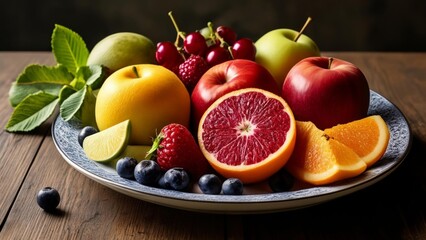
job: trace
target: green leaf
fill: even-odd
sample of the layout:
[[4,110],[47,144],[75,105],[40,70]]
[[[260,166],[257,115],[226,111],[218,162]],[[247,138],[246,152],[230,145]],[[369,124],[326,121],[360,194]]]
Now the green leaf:
[[60,91],[59,96],[59,103],[62,104],[64,100],[65,100],[74,93],[76,92],[76,90],[70,86],[69,85],[65,85]]
[[57,96],[62,86],[68,84],[72,81],[73,77],[64,66],[60,65],[52,67],[36,65],[28,65],[24,70],[18,77],[11,87],[9,91],[9,100],[12,106],[15,107],[26,97],[31,94],[41,91]]
[[70,85],[76,89],[79,90],[85,87],[86,87],[86,81],[83,76],[76,76],[73,81],[72,81]]
[[64,65],[71,73],[75,74],[78,68],[86,65],[89,54],[89,52],[84,41],[78,34],[67,28],[61,25],[55,24],[55,28],[52,35],[52,39],[51,43],[52,47],[52,51],[56,59],[57,63]]
[[98,89],[101,87],[107,76],[107,68],[103,66],[99,65],[91,65],[89,66],[85,66],[81,68],[80,69],[83,76],[86,80],[86,84],[90,86],[94,90]]
[[10,132],[30,131],[41,125],[44,122],[51,116],[59,100],[58,97],[50,94],[39,91],[39,92],[29,95],[19,104],[15,108],[6,126],[6,130]]
[[72,119],[79,110],[81,107],[83,103],[87,89],[87,87],[85,87],[67,97],[62,103],[60,107],[60,114],[62,118],[66,121],[68,121]]
[[96,127],[95,110],[96,97],[95,96],[90,86],[87,86],[87,91],[85,95],[85,100],[84,98],[83,104],[80,110],[80,118],[84,126],[92,126]]

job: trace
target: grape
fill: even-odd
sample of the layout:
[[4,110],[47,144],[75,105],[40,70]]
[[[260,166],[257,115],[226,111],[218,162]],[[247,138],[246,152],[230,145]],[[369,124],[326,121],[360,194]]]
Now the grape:
[[201,33],[197,32],[192,32],[185,37],[184,42],[184,48],[187,53],[196,55],[203,56],[207,48],[206,40],[205,39]]
[[231,56],[227,49],[224,48],[219,46],[214,46],[208,52],[206,56],[206,60],[209,65],[209,66],[213,66],[231,59]]
[[255,59],[256,52],[256,48],[254,44],[250,39],[246,38],[242,38],[238,40],[232,45],[232,54],[234,59],[245,59],[254,61]]
[[219,35],[219,36],[223,38],[223,39],[227,44],[232,45],[236,42],[237,38],[237,35],[234,30],[233,30],[229,27],[224,26],[221,26],[217,27],[216,31]]

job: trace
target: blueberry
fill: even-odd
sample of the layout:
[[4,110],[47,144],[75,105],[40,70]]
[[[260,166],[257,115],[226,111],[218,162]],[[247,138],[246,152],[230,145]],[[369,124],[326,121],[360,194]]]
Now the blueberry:
[[116,164],[116,168],[117,174],[121,177],[128,179],[134,179],[134,172],[135,168],[138,163],[137,160],[131,157],[125,157],[120,159],[119,159]]
[[137,182],[144,185],[151,186],[155,186],[162,173],[161,169],[157,162],[156,162],[152,160],[143,160],[137,164],[134,170],[134,176]]
[[243,191],[243,183],[237,178],[229,178],[225,180],[222,185],[222,190],[224,195],[242,195]]
[[285,169],[282,169],[276,173],[269,178],[268,183],[270,187],[273,192],[281,192],[288,191],[293,187],[294,183],[294,179],[292,175],[288,173]]
[[57,190],[53,188],[49,187],[45,187],[38,192],[37,197],[37,202],[40,207],[46,211],[50,212],[51,211],[55,210],[56,208],[59,204],[60,200],[60,196]]
[[205,194],[220,194],[220,193],[222,189],[222,182],[219,177],[214,174],[206,174],[199,178],[198,185],[201,191]]
[[181,191],[185,190],[189,185],[190,179],[188,173],[182,168],[175,167],[168,170],[166,172],[159,180],[158,182],[159,186],[166,189],[170,189],[174,190]]
[[97,129],[91,126],[85,126],[85,127],[81,129],[78,135],[78,141],[81,147],[82,145],[83,147],[83,142],[86,137],[96,133],[99,131]]

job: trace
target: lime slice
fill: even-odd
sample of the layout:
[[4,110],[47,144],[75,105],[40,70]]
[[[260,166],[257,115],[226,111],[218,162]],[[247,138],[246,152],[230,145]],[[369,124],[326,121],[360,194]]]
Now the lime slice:
[[128,143],[129,138],[131,129],[130,121],[128,119],[109,128],[89,136],[84,139],[83,144],[83,148],[86,155],[89,159],[99,162],[106,162],[110,161],[114,159],[122,153],[126,147]]
[[130,157],[134,158],[139,162],[146,159],[147,152],[151,149],[151,146],[147,145],[127,145],[127,146],[123,152],[116,158],[110,162],[110,166],[115,168],[118,160],[124,157]]

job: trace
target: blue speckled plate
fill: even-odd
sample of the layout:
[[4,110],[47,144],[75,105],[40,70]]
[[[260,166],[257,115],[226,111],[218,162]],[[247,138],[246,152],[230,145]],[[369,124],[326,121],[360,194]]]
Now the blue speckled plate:
[[149,202],[165,206],[193,211],[216,213],[230,213],[234,214],[249,213],[259,213],[283,211],[306,207],[334,199],[354,192],[376,183],[392,172],[401,164],[408,153],[411,143],[411,135],[410,128],[404,116],[397,107],[383,97],[371,90],[371,98],[369,114],[380,114],[388,125],[391,133],[389,145],[382,159],[362,174],[356,177],[330,185],[315,187],[296,183],[294,189],[288,192],[272,193],[266,183],[245,187],[243,196],[210,195],[201,194],[194,185],[193,192],[180,192],[144,186],[134,181],[125,179],[118,176],[113,168],[88,160],[76,139],[81,126],[75,122],[65,122],[58,116],[52,126],[52,134],[55,145],[65,160],[74,168],[88,177],[112,189],[127,195]]

